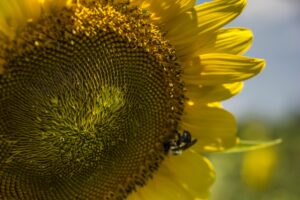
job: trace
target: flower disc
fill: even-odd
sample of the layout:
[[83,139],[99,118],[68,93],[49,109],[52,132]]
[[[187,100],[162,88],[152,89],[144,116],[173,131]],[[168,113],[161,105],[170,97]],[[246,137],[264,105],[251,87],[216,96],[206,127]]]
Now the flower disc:
[[98,3],[92,6],[74,4],[60,12],[52,11],[42,15],[39,20],[31,22],[17,34],[13,42],[7,43],[2,57],[5,61],[4,73],[0,78],[0,194],[8,198],[19,199],[122,199],[138,185],[143,185],[163,159],[163,141],[175,132],[182,109],[183,94],[180,79],[180,67],[176,62],[174,51],[164,39],[158,28],[149,22],[147,14],[143,11],[123,4]]

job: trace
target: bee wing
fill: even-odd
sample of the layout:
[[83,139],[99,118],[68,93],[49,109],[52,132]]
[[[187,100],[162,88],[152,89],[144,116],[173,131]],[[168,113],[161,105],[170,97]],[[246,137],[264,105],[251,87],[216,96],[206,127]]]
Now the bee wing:
[[172,148],[172,151],[176,151],[185,150],[194,145],[197,141],[197,139],[192,140],[190,143],[187,143],[182,146],[174,148]]

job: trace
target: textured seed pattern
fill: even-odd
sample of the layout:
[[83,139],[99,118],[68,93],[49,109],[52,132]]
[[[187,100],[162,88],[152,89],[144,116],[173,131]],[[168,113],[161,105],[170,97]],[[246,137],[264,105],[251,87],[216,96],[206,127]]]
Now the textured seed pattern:
[[174,51],[163,38],[158,28],[149,22],[147,14],[143,11],[125,4],[115,4],[104,1],[100,3],[75,4],[58,12],[45,14],[39,20],[29,23],[14,40],[5,44],[5,49],[0,56],[5,61],[4,74],[0,76],[0,199],[48,200],[59,199],[124,199],[137,185],[142,186],[158,167],[163,158],[163,141],[172,135],[175,130],[182,111],[182,85],[180,81],[180,67],[176,62]]

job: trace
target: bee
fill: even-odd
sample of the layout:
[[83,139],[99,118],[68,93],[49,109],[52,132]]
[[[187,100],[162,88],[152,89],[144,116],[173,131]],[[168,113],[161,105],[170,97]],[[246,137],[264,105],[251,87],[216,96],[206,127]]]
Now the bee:
[[178,155],[182,154],[183,151],[189,148],[194,145],[197,141],[197,139],[192,139],[191,133],[188,131],[184,130],[182,134],[181,134],[178,132],[176,132],[176,135],[174,139],[171,139],[163,143],[163,146],[165,154]]

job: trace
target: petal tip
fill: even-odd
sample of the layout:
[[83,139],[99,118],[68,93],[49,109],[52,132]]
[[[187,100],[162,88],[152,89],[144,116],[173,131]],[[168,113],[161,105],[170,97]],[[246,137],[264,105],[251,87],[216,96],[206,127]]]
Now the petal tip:
[[255,61],[257,64],[257,72],[260,73],[266,66],[266,61],[265,60],[260,58],[256,58]]

